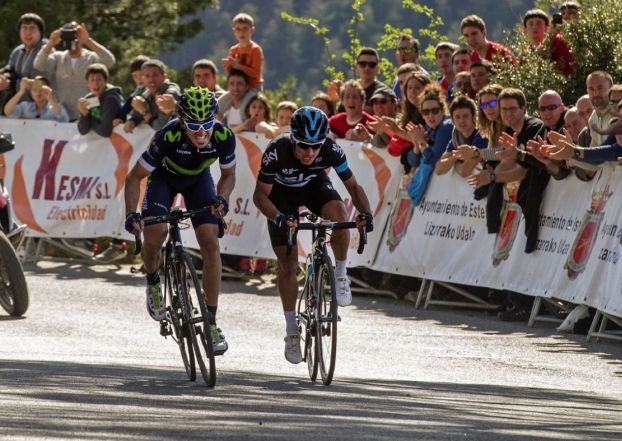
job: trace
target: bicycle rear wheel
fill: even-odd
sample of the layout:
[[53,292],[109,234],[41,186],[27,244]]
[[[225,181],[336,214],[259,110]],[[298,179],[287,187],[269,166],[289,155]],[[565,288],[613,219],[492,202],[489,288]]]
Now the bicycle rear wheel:
[[315,333],[313,328],[315,321],[315,308],[311,303],[310,280],[305,280],[305,284],[303,288],[300,292],[297,304],[297,314],[298,328],[303,344],[303,351],[304,358],[307,364],[309,375],[312,381],[316,381],[318,369],[317,345],[313,344]]
[[[194,349],[195,356],[206,384],[210,387],[214,387],[216,383],[216,376],[215,357],[212,339],[209,329],[209,320],[210,314],[203,296],[201,284],[190,256],[184,252],[181,256],[180,268],[182,269],[184,276],[186,292],[192,322],[194,325],[190,333]],[[198,305],[198,310],[192,305]]]
[[336,362],[337,340],[337,327],[338,317],[336,295],[336,287],[334,272],[329,256],[325,255],[322,262],[317,269],[316,278],[316,293],[317,297],[316,304],[316,352],[319,359],[319,364],[322,380],[325,385],[329,385],[332,381]]
[[190,336],[190,325],[183,318],[182,308],[178,293],[178,288],[180,284],[173,268],[170,264],[165,264],[165,281],[164,286],[168,307],[167,309],[170,316],[170,321],[174,338],[179,348],[186,372],[190,381],[196,381],[196,368],[193,348]]

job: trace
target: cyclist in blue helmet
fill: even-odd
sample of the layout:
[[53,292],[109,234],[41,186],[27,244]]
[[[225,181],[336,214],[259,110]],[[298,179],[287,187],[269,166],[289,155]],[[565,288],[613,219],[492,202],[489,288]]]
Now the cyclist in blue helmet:
[[[287,228],[296,226],[299,207],[304,206],[324,219],[345,223],[348,217],[346,207],[338,192],[334,189],[325,169],[332,167],[343,182],[359,214],[356,221],[367,226],[367,231],[373,229],[370,206],[366,195],[349,168],[346,156],[342,148],[328,137],[328,119],[322,111],[314,107],[306,106],[295,111],[291,119],[291,134],[285,134],[272,140],[264,152],[253,198],[257,207],[268,219],[268,228],[272,246],[278,260],[277,275],[277,285],[283,308],[286,323],[285,358],[293,364],[302,362],[302,356],[295,309],[298,287],[296,275],[298,264],[298,253],[295,245],[291,252],[287,254]],[[335,256],[338,304],[342,306],[350,304],[352,299],[346,268],[349,234],[348,230],[336,230],[332,232],[331,246]]]
[[[216,354],[223,353],[228,346],[215,321],[221,278],[221,263],[218,239],[218,217],[222,217],[228,211],[228,201],[235,184],[235,138],[230,129],[215,119],[218,109],[217,99],[207,88],[191,87],[184,91],[177,104],[177,117],[172,119],[159,131],[155,134],[148,148],[141,156],[126,178],[125,199],[127,215],[125,225],[126,230],[132,234],[143,232],[144,238],[142,257],[147,275],[146,303],[149,313],[154,320],[164,320],[166,311],[158,269],[160,265],[160,251],[167,235],[167,224],[159,224],[143,227],[140,219],[167,214],[177,193],[181,193],[187,209],[196,209],[220,202],[212,211],[192,218],[192,222],[201,251],[203,263],[203,290],[212,318],[211,329]],[[142,216],[136,212],[140,193],[140,180],[149,177],[141,208]],[[215,187],[209,168],[218,159],[220,167],[221,177]]]

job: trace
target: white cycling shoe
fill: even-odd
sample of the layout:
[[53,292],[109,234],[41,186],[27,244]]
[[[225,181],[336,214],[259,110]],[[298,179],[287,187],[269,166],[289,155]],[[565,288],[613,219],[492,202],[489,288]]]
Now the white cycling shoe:
[[287,361],[293,364],[298,364],[302,362],[301,341],[300,333],[296,332],[297,333],[287,334],[284,339],[285,343],[285,349],[284,354]]
[[347,276],[340,276],[336,278],[336,296],[337,302],[339,306],[347,306],[351,304],[352,300],[352,295],[350,287],[351,282]]

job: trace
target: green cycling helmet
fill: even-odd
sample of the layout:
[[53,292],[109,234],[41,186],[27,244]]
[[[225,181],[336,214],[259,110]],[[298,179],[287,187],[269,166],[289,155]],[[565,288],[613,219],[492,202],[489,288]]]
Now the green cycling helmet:
[[178,115],[186,122],[203,122],[211,120],[215,118],[218,112],[218,103],[216,97],[209,89],[200,87],[190,87],[185,89],[177,104]]

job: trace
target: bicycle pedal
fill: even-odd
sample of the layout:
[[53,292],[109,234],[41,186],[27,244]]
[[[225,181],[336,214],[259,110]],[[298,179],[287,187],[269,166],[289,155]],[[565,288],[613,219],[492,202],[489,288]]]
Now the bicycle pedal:
[[169,335],[172,335],[172,330],[168,323],[164,321],[163,321],[161,322],[160,323],[160,335],[166,337]]

